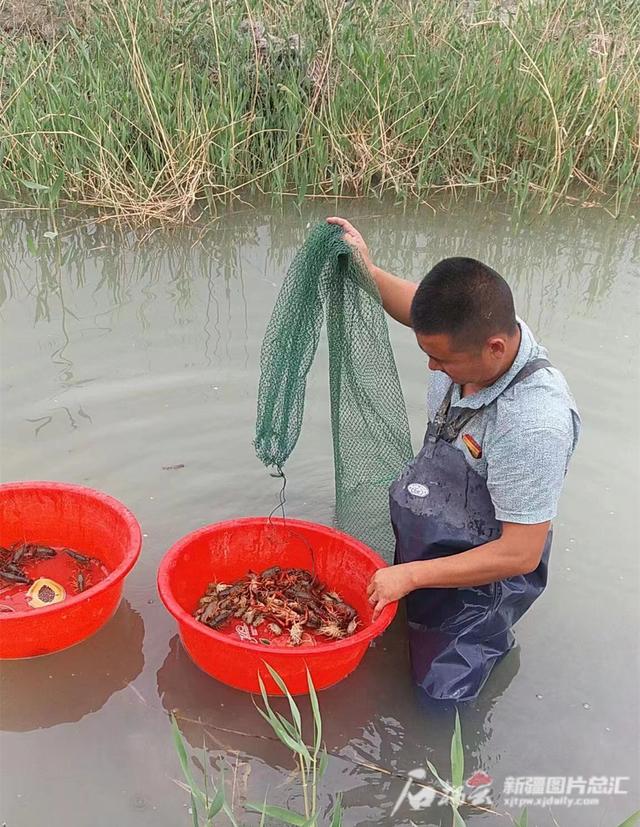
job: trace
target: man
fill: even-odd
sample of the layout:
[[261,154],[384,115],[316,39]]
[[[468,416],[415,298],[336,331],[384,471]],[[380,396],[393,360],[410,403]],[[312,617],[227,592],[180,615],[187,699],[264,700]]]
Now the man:
[[329,218],[343,229],[345,240],[356,249],[377,284],[385,310],[399,322],[411,327],[427,359],[430,372],[427,401],[429,424],[423,448],[390,489],[391,517],[396,538],[395,565],[377,572],[367,589],[376,618],[387,603],[406,597],[412,667],[415,681],[430,698],[464,700],[476,697],[496,662],[514,645],[512,626],[546,587],[551,529],[569,460],[577,442],[580,425],[577,409],[563,376],[553,366],[525,323],[516,317],[512,294],[507,282],[491,268],[472,258],[450,258],[437,263],[418,286],[376,268],[361,234],[345,219]]

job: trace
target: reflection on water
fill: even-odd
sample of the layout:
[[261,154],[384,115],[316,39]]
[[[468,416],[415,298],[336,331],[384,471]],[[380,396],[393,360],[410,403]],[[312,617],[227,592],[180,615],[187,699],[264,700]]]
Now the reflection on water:
[[100,709],[112,694],[130,685],[142,671],[144,664],[142,651],[144,628],[142,617],[124,600],[112,619],[90,639],[59,653],[35,658],[3,662],[0,674],[0,727],[4,730],[20,732],[33,730],[61,723],[78,721],[86,715]]
[[[136,304],[141,328],[149,327],[148,312],[161,291],[171,298],[176,324],[188,324],[195,299],[200,303],[202,281],[206,286],[207,303],[201,304],[204,340],[211,344],[221,338],[220,319],[231,320],[232,283],[244,308],[234,325],[234,339],[246,332],[246,283],[276,286],[306,234],[308,221],[321,220],[327,211],[316,208],[303,219],[247,211],[231,213],[206,228],[158,231],[141,235],[106,223],[78,222],[66,224],[55,238],[45,237],[52,225],[48,214],[4,221],[0,259],[0,305],[29,296],[34,322],[60,317],[63,339],[65,323],[81,320],[74,311],[77,292],[88,287],[92,293],[108,295],[111,303],[92,316],[91,332],[109,333],[112,327],[96,323],[134,301],[133,292],[143,287],[145,300]],[[438,219],[425,213],[404,215],[390,221],[388,214],[365,213],[359,222],[380,264],[398,273],[419,277],[440,257],[462,253],[477,256],[495,266],[519,290],[520,310],[537,330],[551,322],[558,311],[556,298],[570,290],[577,308],[584,310],[607,297],[614,285],[619,263],[638,263],[640,241],[632,218],[604,224],[601,215],[583,213],[568,220],[555,216],[532,222],[473,207]],[[53,351],[54,361],[61,351]]]
[[[136,233],[89,220],[57,221],[39,214],[3,220],[0,230],[0,319],[2,478],[57,479],[86,484],[114,494],[137,514],[145,535],[142,557],[124,585],[127,601],[103,631],[74,649],[32,662],[2,663],[0,670],[0,759],[10,751],[12,762],[2,762],[0,796],[7,825],[37,823],[45,798],[68,827],[115,824],[179,827],[190,823],[171,739],[168,713],[174,710],[193,749],[208,745],[212,769],[226,766],[229,796],[261,800],[268,786],[270,802],[300,807],[297,788],[291,782],[292,761],[257,713],[250,697],[214,682],[193,665],[177,640],[175,625],[155,596],[155,571],[162,555],[175,539],[208,522],[272,511],[279,487],[254,457],[252,445],[261,337],[285,271],[311,223],[326,213],[316,204],[303,211],[244,210],[227,214],[206,228]],[[485,260],[506,276],[515,290],[517,307],[568,377],[586,423],[555,529],[549,589],[517,628],[519,644],[497,667],[478,702],[460,707],[469,776],[476,768],[491,774],[498,810],[506,776],[629,775],[629,797],[610,797],[598,810],[597,823],[617,824],[633,810],[632,794],[638,787],[637,731],[628,721],[639,687],[638,663],[616,655],[638,625],[636,531],[638,456],[621,435],[633,433],[640,411],[637,376],[640,239],[634,220],[609,221],[594,213],[565,213],[534,222],[519,221],[485,206],[461,205],[453,213],[410,212],[361,203],[344,209],[365,235],[380,266],[417,280],[444,255],[466,254]],[[322,795],[326,809],[337,791],[345,792],[346,824],[450,824],[442,806],[414,813],[407,802],[390,818],[409,771],[430,761],[447,772],[453,708],[423,708],[410,683],[404,626],[400,616],[351,677],[321,695],[326,742],[331,756]],[[334,516],[326,350],[322,343],[309,383],[303,435],[288,465],[288,514],[329,524]],[[391,332],[416,444],[424,427],[425,364],[410,333],[393,324]],[[563,827],[585,824],[582,812],[567,809],[553,814]],[[549,812],[533,809],[531,824],[553,825]],[[25,793],[23,778],[35,771],[40,782]],[[64,777],[55,771],[62,745],[67,760]],[[473,812],[468,824],[492,823],[489,816]],[[98,744],[100,759],[87,760],[88,745]]]

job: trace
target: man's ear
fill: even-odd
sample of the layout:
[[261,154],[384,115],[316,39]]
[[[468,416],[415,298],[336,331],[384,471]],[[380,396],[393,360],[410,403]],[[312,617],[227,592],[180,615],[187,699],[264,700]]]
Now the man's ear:
[[493,336],[488,340],[487,344],[492,355],[496,358],[501,358],[505,355],[507,348],[507,343],[504,337],[498,336]]

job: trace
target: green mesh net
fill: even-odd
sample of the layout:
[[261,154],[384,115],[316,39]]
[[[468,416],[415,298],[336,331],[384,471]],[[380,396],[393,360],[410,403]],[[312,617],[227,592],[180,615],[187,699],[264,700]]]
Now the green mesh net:
[[377,287],[355,251],[343,240],[341,227],[321,222],[312,229],[304,246],[297,253],[287,273],[268,324],[262,345],[255,445],[257,455],[265,465],[282,470],[298,439],[302,426],[307,376],[316,353],[323,322],[326,316],[329,357],[329,376],[336,498],[336,516],[338,527],[371,546],[389,560],[394,546],[388,511],[388,486],[413,456],[407,415],[391,346],[385,317]]

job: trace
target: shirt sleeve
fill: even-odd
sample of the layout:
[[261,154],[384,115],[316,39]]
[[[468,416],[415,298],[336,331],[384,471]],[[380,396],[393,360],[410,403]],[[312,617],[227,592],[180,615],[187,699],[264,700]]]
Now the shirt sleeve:
[[487,464],[487,484],[495,510],[496,519],[505,522],[532,524],[550,521],[555,517],[572,447],[571,435],[560,428],[512,428],[500,436],[488,449],[486,454]]

